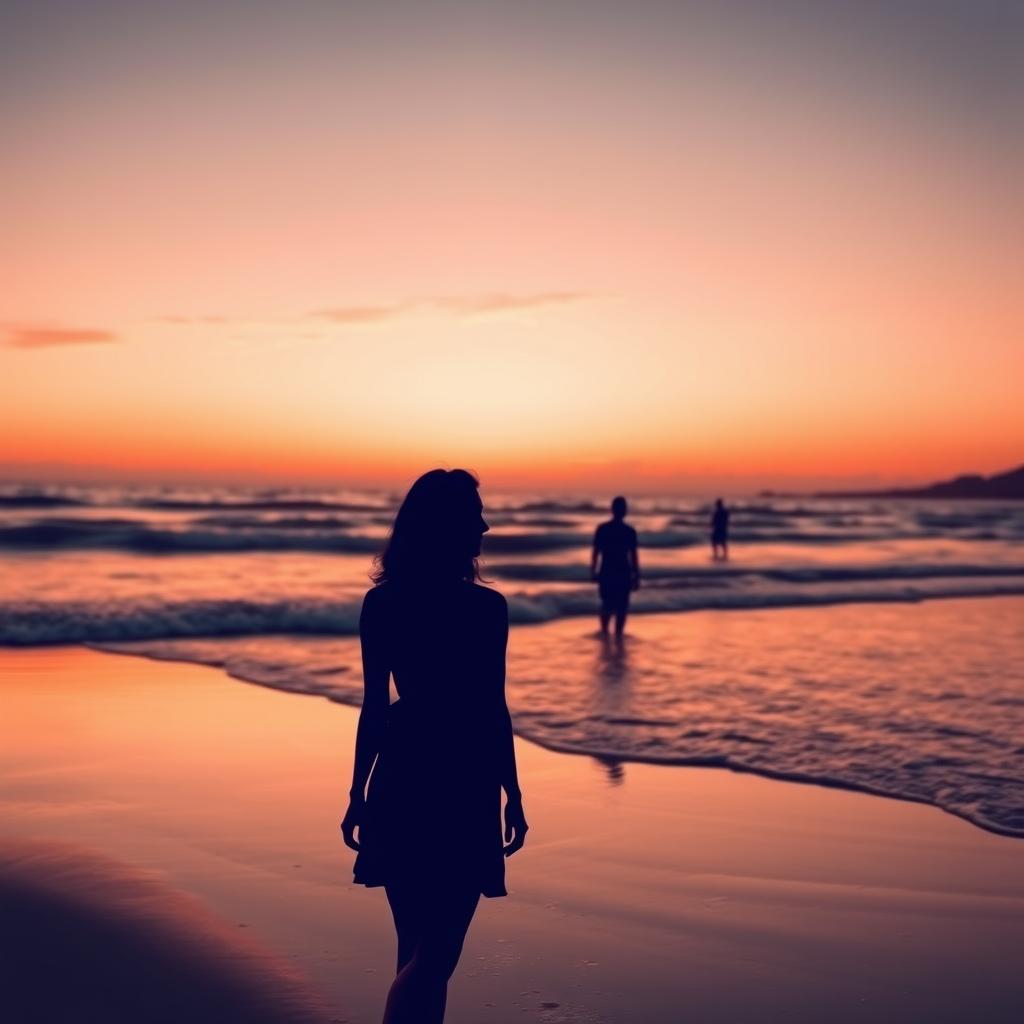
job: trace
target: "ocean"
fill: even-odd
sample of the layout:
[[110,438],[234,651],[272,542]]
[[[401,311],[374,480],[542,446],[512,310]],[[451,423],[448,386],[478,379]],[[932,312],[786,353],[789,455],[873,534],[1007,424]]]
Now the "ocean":
[[[517,733],[552,748],[589,756],[615,785],[631,761],[714,765],[930,802],[992,831],[1024,836],[1024,505],[1014,503],[770,497],[732,501],[731,558],[712,562],[707,539],[708,502],[680,497],[631,497],[629,521],[640,531],[642,584],[624,645],[602,642],[595,634],[596,592],[589,578],[589,547],[595,525],[607,518],[605,497],[485,493],[484,578],[508,597],[511,619],[508,696]],[[141,655],[217,664],[241,679],[354,704],[361,699],[356,628],[373,555],[382,545],[399,496],[354,489],[328,489],[0,486],[0,645],[84,644]]]

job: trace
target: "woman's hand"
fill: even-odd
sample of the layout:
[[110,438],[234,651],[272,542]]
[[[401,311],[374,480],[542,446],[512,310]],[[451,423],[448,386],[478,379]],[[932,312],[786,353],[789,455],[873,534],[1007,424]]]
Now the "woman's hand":
[[529,827],[524,814],[521,797],[507,799],[504,814],[505,827],[504,838],[507,844],[504,848],[504,856],[509,857],[523,847]]
[[355,836],[355,829],[361,825],[365,810],[365,799],[360,796],[353,796],[340,826],[345,844],[355,851],[360,851],[360,845]]

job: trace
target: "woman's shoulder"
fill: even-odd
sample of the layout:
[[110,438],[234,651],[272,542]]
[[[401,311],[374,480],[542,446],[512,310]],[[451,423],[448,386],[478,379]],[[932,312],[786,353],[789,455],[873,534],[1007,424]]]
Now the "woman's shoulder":
[[387,583],[376,584],[368,589],[363,598],[362,607],[364,613],[368,612],[372,612],[386,605],[389,599],[390,585]]
[[[394,584],[385,582],[369,587],[363,598],[363,610],[373,610],[387,606],[395,600],[412,595],[422,599],[428,596],[445,596],[445,591],[437,592],[433,590],[417,591],[408,591],[396,588]],[[488,586],[476,583],[467,582],[458,586],[466,598],[480,607],[503,611],[507,609],[507,601],[501,593]],[[452,596],[453,591],[448,591],[448,596]]]
[[508,606],[505,597],[498,591],[488,586],[474,582],[467,585],[472,600],[478,603],[480,607],[489,611],[496,615],[502,615],[507,616]]

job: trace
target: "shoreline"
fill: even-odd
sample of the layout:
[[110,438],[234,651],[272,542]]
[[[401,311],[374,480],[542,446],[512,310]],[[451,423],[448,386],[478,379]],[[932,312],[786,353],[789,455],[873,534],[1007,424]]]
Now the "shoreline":
[[[582,750],[545,741],[513,729],[517,739],[558,755],[621,763],[670,768],[693,768],[731,772],[740,775],[750,775],[767,780],[855,793],[933,808],[988,833],[1011,839],[1024,839],[1024,830],[1004,829],[992,823],[973,819],[957,811],[926,799],[843,781],[824,779],[808,775],[792,774],[730,763],[726,756],[719,757],[666,759],[612,751]],[[296,696],[319,698],[329,703],[359,711],[359,705],[332,695],[297,690],[287,691],[273,684],[235,672],[225,666],[143,651],[135,652],[97,644],[82,644],[83,648],[102,654],[138,658],[160,663],[198,665],[220,671],[230,679],[278,692],[285,692]]]
[[[676,1024],[680,1013],[703,1024],[741,1020],[866,1022],[882,1019],[1015,1021],[1024,990],[1015,953],[1024,943],[1024,848],[930,807],[815,786],[792,786],[746,774],[634,764],[615,780],[583,757],[566,758],[517,739],[531,830],[527,848],[509,862],[510,899],[483,901],[452,989],[452,1022],[529,1020],[552,1024]],[[293,966],[326,1005],[331,1019],[366,1024],[378,1016],[394,949],[384,900],[351,884],[351,857],[337,834],[357,713],[261,687],[241,687],[217,669],[104,654],[75,647],[0,653],[8,715],[0,757],[5,809],[0,838],[68,843],[156,874],[164,884],[201,902],[207,912]]]
[[[622,649],[600,644],[598,634],[580,631],[580,617],[513,627],[510,633],[508,694],[516,735],[549,751],[630,764],[716,769],[935,807],[988,833],[1023,839],[1024,776],[1012,781],[1013,720],[1020,720],[1021,674],[1010,675],[999,694],[991,683],[974,686],[972,675],[984,656],[996,672],[1012,658],[1016,640],[1005,631],[1024,607],[1020,597],[1004,596],[962,600],[960,605],[921,602],[908,619],[879,603],[861,611],[804,607],[748,613],[744,627],[757,639],[722,656],[708,649],[708,637],[730,629],[730,619],[708,609],[694,616],[668,613],[638,615]],[[214,666],[240,681],[280,691],[315,696],[358,709],[361,699],[358,641],[354,636],[282,634],[85,645],[96,651],[139,656],[165,662]],[[880,682],[912,690],[914,673],[942,678],[950,664],[937,649],[928,660],[913,659],[878,677],[878,662],[854,659],[839,671],[780,651],[779,637],[786,637],[795,651],[827,634],[832,645],[864,641],[857,631],[866,623],[936,635],[967,621],[973,621],[972,650],[964,654],[959,683],[951,683],[957,707],[934,700],[912,705],[928,735],[902,742],[895,730],[903,727],[903,707],[873,705],[867,692],[845,692],[845,679],[868,673]],[[886,743],[893,763],[954,757],[959,766],[923,774],[889,769],[876,754],[872,771],[851,764],[861,751],[849,743],[817,748],[808,762],[793,742],[794,730],[840,730],[845,716],[848,728],[874,729],[864,742]],[[763,707],[768,718],[780,697],[812,704],[824,698],[834,710],[816,717],[796,715],[783,723],[790,735],[757,732],[752,717]],[[721,737],[662,743],[658,728],[675,724],[682,734],[686,721],[703,729],[717,725]],[[717,679],[737,676],[733,658],[751,670],[739,682],[763,691],[741,699],[717,689]],[[987,738],[1002,743],[998,756],[980,745],[958,750],[959,737],[988,728]],[[555,678],[568,703],[560,715],[537,694]],[[800,671],[822,673],[822,688],[788,684]],[[759,643],[775,646],[775,653],[754,664],[748,651]],[[1002,786],[978,795],[974,779],[1004,778]],[[665,703],[693,690],[699,702]],[[661,674],[660,691],[648,688],[651,674]],[[600,726],[586,727],[584,717],[603,716]],[[693,658],[706,663],[700,674],[691,671]],[[739,715],[732,730],[723,725],[728,714]],[[890,643],[904,643],[904,633],[891,633]],[[1004,711],[980,702],[1002,700]],[[710,707],[721,699],[721,714]],[[1002,620],[1003,634],[992,630]]]

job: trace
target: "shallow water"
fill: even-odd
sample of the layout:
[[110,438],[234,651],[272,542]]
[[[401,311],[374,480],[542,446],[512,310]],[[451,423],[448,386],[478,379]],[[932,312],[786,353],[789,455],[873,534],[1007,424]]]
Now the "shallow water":
[[[509,648],[508,698],[517,732],[546,746],[598,758],[614,785],[629,761],[714,765],[932,803],[993,831],[1024,837],[1024,598],[950,600],[913,605],[872,605],[642,616],[634,619],[623,645],[596,637],[589,622],[573,620],[513,630]],[[358,642],[353,638],[274,636],[116,644],[111,649],[222,666],[235,676],[281,689],[321,695],[355,705],[361,700]]]

